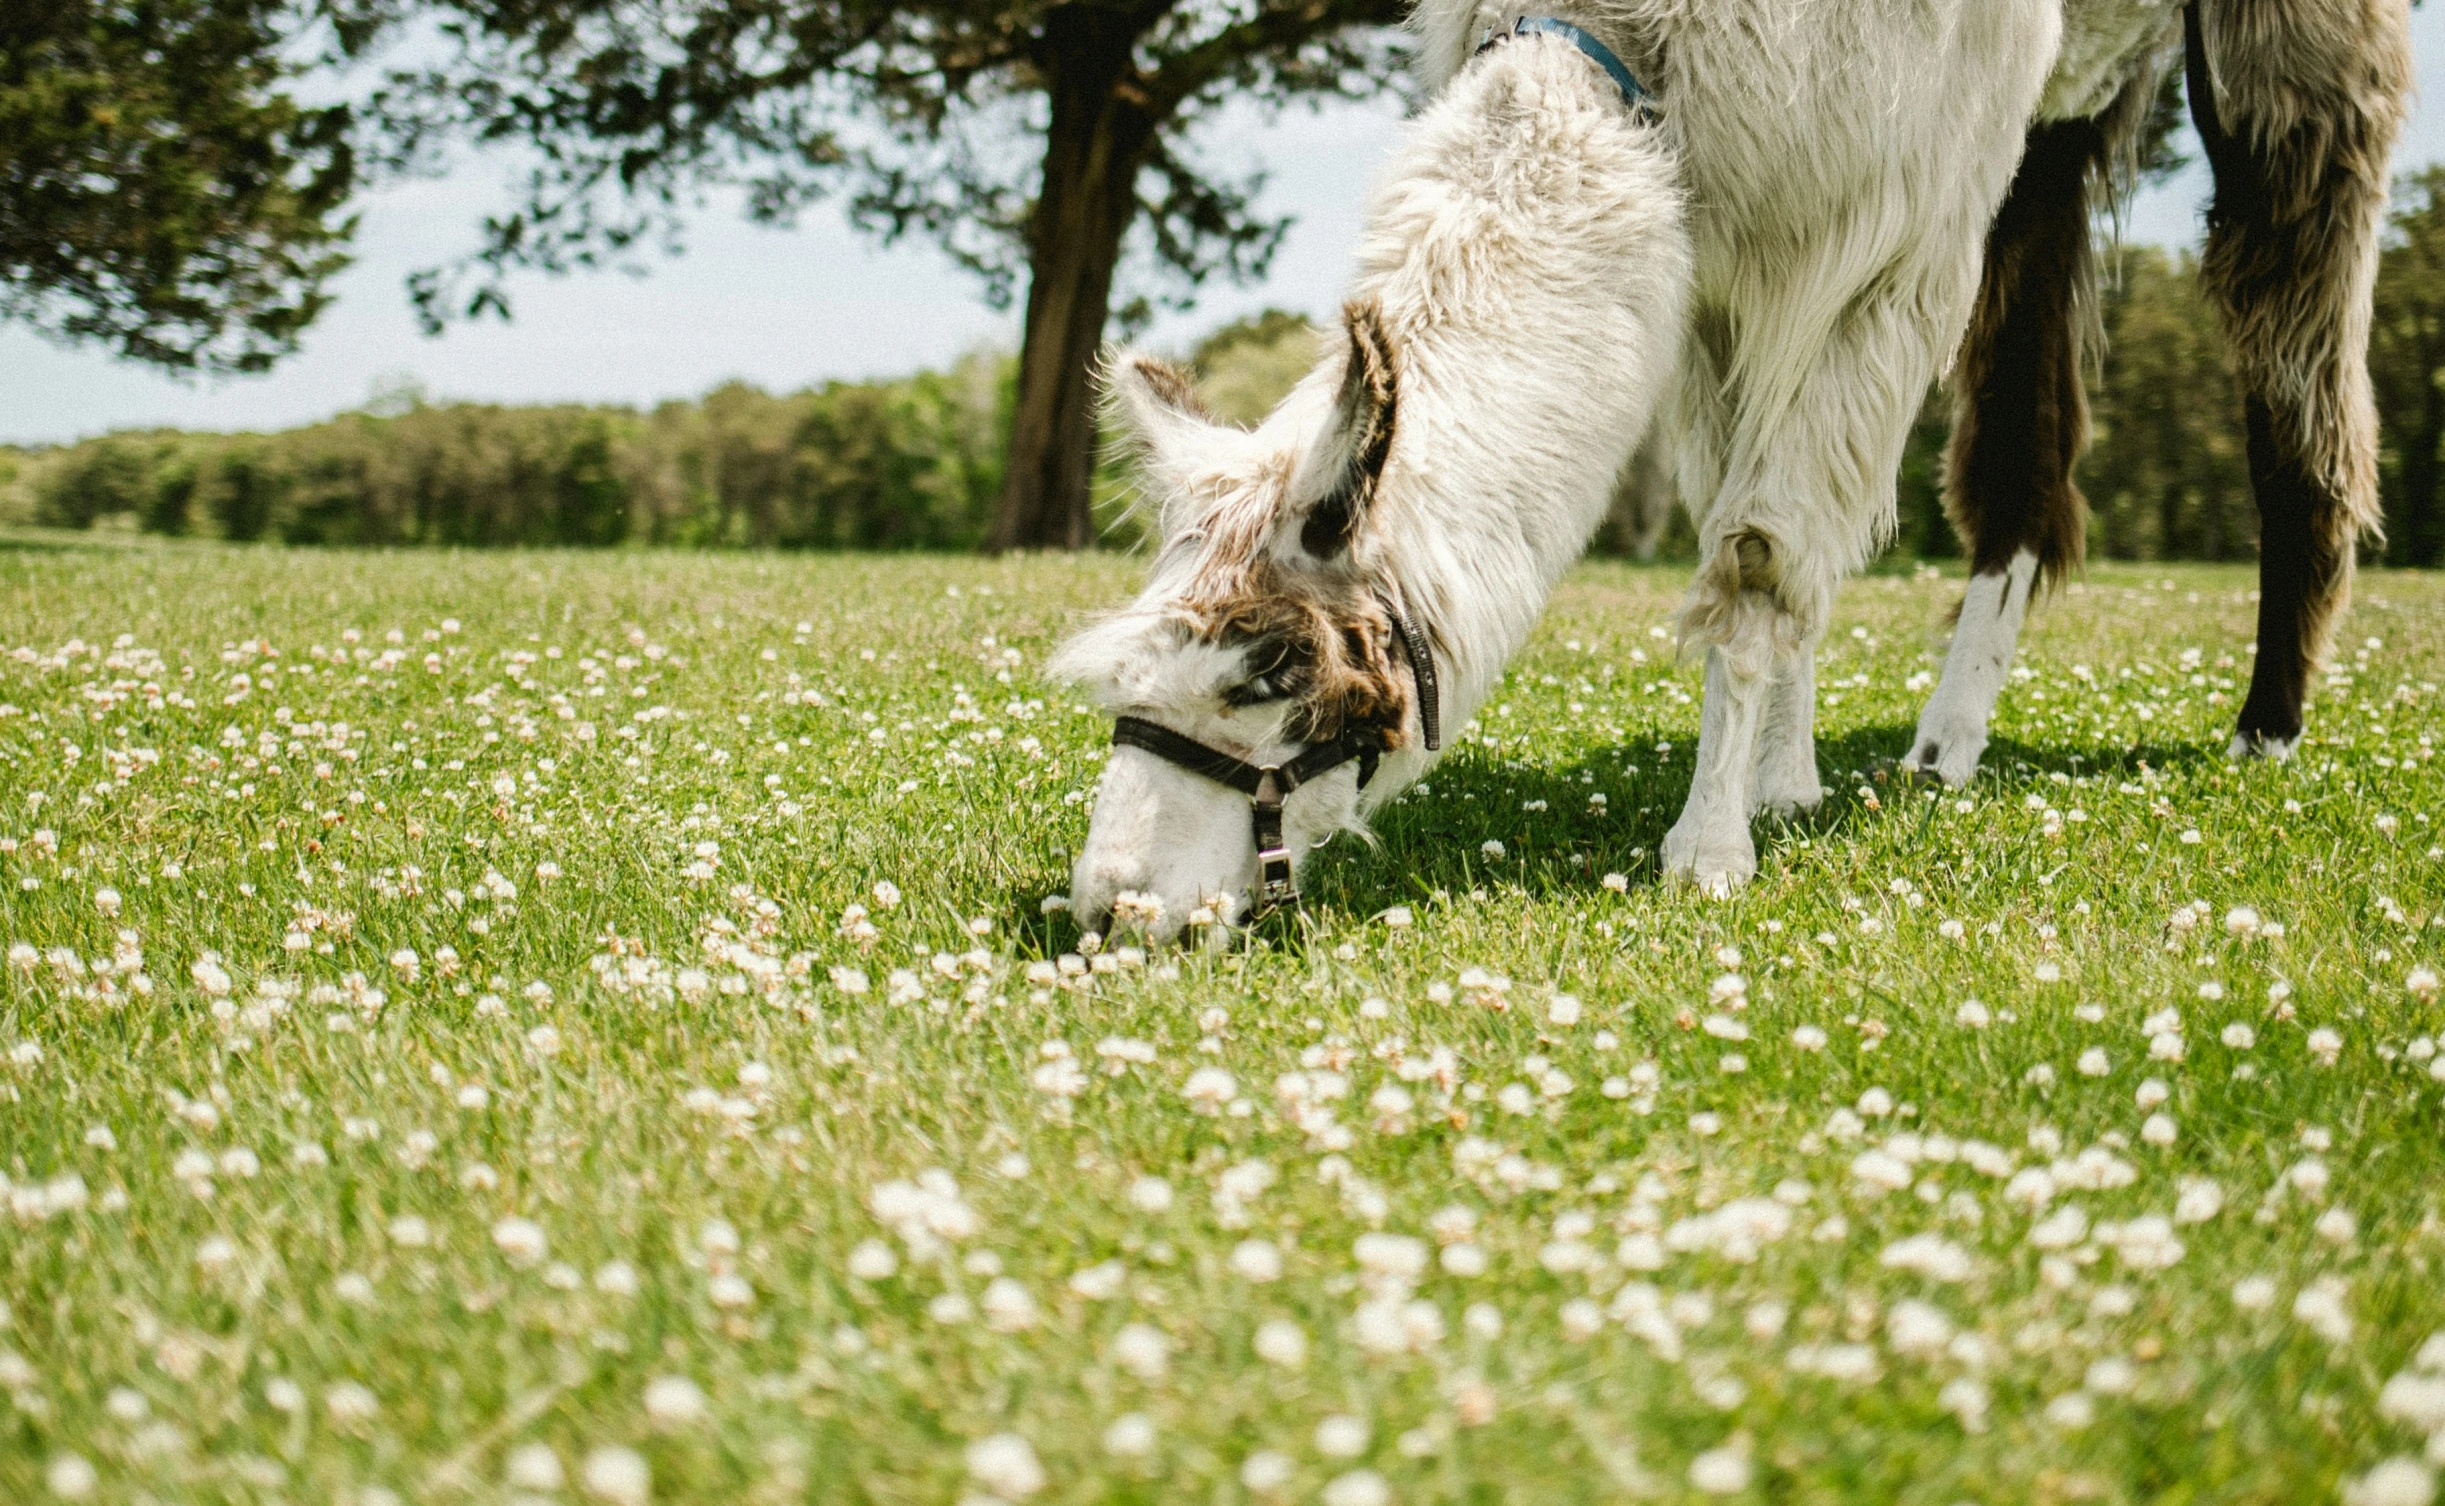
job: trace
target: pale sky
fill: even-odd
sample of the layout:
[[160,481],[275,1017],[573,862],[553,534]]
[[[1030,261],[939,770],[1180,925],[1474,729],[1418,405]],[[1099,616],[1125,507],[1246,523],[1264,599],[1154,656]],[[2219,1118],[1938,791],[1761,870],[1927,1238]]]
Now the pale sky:
[[[478,218],[507,202],[505,165],[479,160],[443,179],[400,185],[364,200],[356,264],[336,282],[337,297],[292,358],[267,376],[186,382],[85,349],[59,349],[16,327],[0,327],[0,442],[59,442],[116,428],[271,429],[309,422],[362,404],[378,385],[410,378],[434,398],[527,403],[569,401],[639,405],[698,394],[735,377],[781,392],[827,379],[887,376],[945,363],[980,344],[1016,348],[1017,318],[988,311],[971,280],[921,242],[881,250],[819,206],[792,232],[750,226],[726,203],[711,204],[691,222],[685,256],[656,261],[643,279],[615,272],[515,279],[516,321],[455,326],[438,339],[417,332],[402,285],[409,272],[445,261],[472,244]],[[1365,195],[1399,128],[1396,104],[1225,122],[1206,149],[1224,168],[1263,164],[1273,171],[1264,206],[1297,219],[1266,283],[1253,287],[1212,286],[1196,310],[1159,321],[1144,343],[1177,348],[1226,320],[1273,305],[1323,315],[1339,305]],[[2413,13],[2423,95],[2397,167],[2445,159],[2445,10],[2442,6]],[[2180,181],[2143,196],[2126,226],[2132,240],[2192,243],[2207,183],[2197,166]]]

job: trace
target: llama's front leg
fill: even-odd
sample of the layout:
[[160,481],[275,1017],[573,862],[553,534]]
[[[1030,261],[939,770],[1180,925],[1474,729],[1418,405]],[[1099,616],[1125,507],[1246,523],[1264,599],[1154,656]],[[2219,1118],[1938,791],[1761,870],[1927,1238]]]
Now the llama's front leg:
[[1685,810],[1663,840],[1663,857],[1667,876],[1690,880],[1710,896],[1722,897],[1755,875],[1757,861],[1750,825],[1759,736],[1774,689],[1771,660],[1762,662],[1719,646],[1709,649],[1696,770]]
[[1786,817],[1817,806],[1824,796],[1814,749],[1814,643],[1778,660],[1757,742],[1751,792],[1752,812],[1767,812]]
[[1922,713],[1911,748],[1902,763],[1904,773],[1934,776],[1957,788],[1974,776],[1988,740],[1989,722],[2009,670],[2038,572],[2037,555],[2023,550],[2002,570],[1971,577],[1939,684]]

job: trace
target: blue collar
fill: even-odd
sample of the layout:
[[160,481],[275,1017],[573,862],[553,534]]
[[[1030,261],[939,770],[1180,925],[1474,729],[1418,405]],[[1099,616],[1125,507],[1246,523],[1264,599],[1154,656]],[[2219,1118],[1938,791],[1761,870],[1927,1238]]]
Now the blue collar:
[[1507,30],[1490,29],[1477,51],[1482,53],[1513,37],[1542,34],[1556,36],[1569,41],[1600,67],[1614,81],[1633,113],[1651,113],[1655,108],[1652,94],[1629,70],[1615,53],[1589,32],[1570,22],[1551,16],[1523,15]]

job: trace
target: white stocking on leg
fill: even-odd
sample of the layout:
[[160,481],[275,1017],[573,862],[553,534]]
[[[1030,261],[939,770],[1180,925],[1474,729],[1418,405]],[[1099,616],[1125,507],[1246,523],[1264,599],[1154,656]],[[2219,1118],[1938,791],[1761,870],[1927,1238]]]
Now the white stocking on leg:
[[2005,571],[1974,576],[1969,583],[1939,684],[1922,713],[1912,747],[1902,764],[1904,773],[1939,776],[1946,785],[1960,787],[1974,775],[1987,742],[1990,719],[2012,661],[2038,570],[2036,554],[2025,550],[2015,554]]
[[1773,690],[1772,662],[1739,664],[1740,656],[1720,646],[1709,649],[1696,771],[1685,811],[1664,839],[1663,854],[1667,875],[1691,880],[1709,895],[1721,898],[1756,874],[1756,852],[1749,828],[1758,737]]
[[1758,741],[1752,781],[1753,810],[1786,816],[1818,806],[1823,796],[1814,749],[1814,648],[1812,643],[1778,661]]

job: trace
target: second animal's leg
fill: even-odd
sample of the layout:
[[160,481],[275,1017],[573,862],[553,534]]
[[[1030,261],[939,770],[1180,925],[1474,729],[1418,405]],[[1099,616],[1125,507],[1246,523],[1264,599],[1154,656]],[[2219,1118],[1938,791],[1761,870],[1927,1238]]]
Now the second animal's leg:
[[2378,524],[2375,418],[2365,361],[2377,245],[2387,198],[2389,164],[2411,81],[2405,7],[2385,0],[2195,0],[2185,15],[2190,103],[2216,182],[2200,280],[2223,316],[2243,391],[2249,466],[2261,520],[2261,589],[2256,664],[2230,751],[2236,756],[2288,756],[2301,732],[2305,688],[2348,602],[2357,538]]
[[1939,684],[1923,711],[1902,768],[1961,786],[1976,772],[2032,593],[2078,565],[2083,552],[2087,508],[2070,475],[2087,436],[2087,411],[2081,373],[2083,307],[2094,281],[2090,244],[2089,187],[2104,169],[2109,132],[2099,120],[2041,123],[2031,130],[2020,167],[1989,234],[1980,294],[1956,363],[1954,427],[1947,461],[1946,510],[1971,553],[1971,576]]

